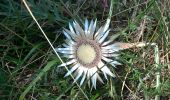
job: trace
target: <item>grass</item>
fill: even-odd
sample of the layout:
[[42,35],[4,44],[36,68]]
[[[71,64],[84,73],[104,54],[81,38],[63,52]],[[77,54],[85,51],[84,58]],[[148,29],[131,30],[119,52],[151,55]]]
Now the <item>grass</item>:
[[[91,90],[85,83],[81,88],[86,95],[90,100],[103,99],[143,99],[148,100],[157,98],[157,96],[164,100],[170,99],[170,64],[169,59],[170,45],[169,24],[170,18],[169,11],[170,1],[166,0],[159,1],[153,0],[148,1],[142,0],[133,0],[129,2],[126,0],[122,2],[118,0],[114,0],[113,7],[110,37],[114,38],[113,35],[118,34],[115,41],[126,42],[144,42],[157,43],[158,47],[159,55],[157,60],[160,64],[155,64],[155,57],[154,46],[149,45],[142,48],[137,48],[121,51],[120,61],[124,64],[115,68],[110,67],[115,74],[117,78],[110,78],[109,81],[104,80],[105,84],[98,83],[96,90]],[[5,100],[17,100],[21,97],[29,100],[32,99],[48,100],[59,99],[85,99],[85,97],[77,86],[76,84],[72,84],[73,81],[71,77],[62,78],[67,71],[65,69],[57,67],[61,62],[53,52],[48,43],[26,9],[22,2],[14,0],[5,0],[0,2],[0,52],[0,58],[1,62],[0,67],[0,99]],[[28,0],[29,4],[33,13],[41,26],[52,43],[56,47],[62,44],[65,37],[62,35],[62,27],[68,27],[68,22],[69,22],[75,19],[79,22],[83,22],[85,18],[92,19],[98,18],[98,26],[102,25],[107,17],[109,12],[109,6],[104,8],[102,0],[87,0],[83,1],[79,0],[41,0],[37,1],[33,0]],[[160,83],[158,88],[156,88],[156,82],[157,72],[160,76]]]

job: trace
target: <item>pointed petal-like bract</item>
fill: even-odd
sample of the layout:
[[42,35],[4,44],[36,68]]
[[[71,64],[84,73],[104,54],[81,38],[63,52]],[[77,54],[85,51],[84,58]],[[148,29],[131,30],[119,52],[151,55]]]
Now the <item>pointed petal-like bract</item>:
[[73,83],[79,79],[82,75],[84,71],[85,70],[80,69],[84,67],[80,67],[76,70],[78,70],[77,75]]
[[85,28],[84,27],[85,30],[86,37],[88,34],[88,20],[86,18],[85,22],[85,26],[84,24]]
[[64,31],[69,34],[70,34],[70,38],[74,40],[76,38],[76,34],[74,33],[73,33],[67,29],[64,29]]
[[69,61],[58,66],[59,67],[66,66],[74,63],[78,60],[75,59],[73,59]]
[[88,33],[87,31],[88,35],[91,34],[93,34],[92,30],[93,32],[93,27],[94,23],[92,19],[91,21],[88,29]]
[[65,31],[63,30],[64,35],[71,41],[72,40],[70,35]]
[[91,73],[92,71],[91,75],[91,79],[93,87],[96,89],[96,84],[97,76],[98,74],[97,73],[97,69],[98,68],[95,67],[91,68]]
[[84,36],[84,32],[82,28],[80,26],[75,20],[73,24],[74,25],[74,29],[75,29],[77,34],[80,35]]
[[99,39],[99,43],[101,43],[105,40],[108,35],[110,30],[107,30],[103,36]]
[[[89,32],[91,38],[92,37],[93,37],[95,32],[96,25],[97,21],[97,19],[96,19],[93,25],[90,33]],[[92,39],[93,39],[94,38],[92,38]]]
[[71,23],[69,23],[69,28],[71,32],[71,34],[75,35],[76,37],[76,34],[72,26],[71,27]]
[[69,75],[79,67],[79,64],[77,64],[73,66],[70,71],[67,72],[65,76],[66,77]]
[[104,27],[103,32],[107,32],[105,31],[108,30],[110,23],[111,19],[107,19],[107,20]]
[[55,50],[58,52],[65,54],[73,54],[73,51],[68,51],[64,50],[66,51],[60,50]]
[[84,70],[84,74],[81,80],[80,85],[80,87],[83,83],[86,77],[86,76],[88,69],[86,67]]

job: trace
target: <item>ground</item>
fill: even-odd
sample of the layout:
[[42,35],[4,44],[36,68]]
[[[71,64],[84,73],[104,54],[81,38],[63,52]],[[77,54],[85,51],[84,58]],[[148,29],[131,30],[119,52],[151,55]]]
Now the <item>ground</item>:
[[[17,100],[22,97],[27,100],[36,99],[40,100],[67,99],[87,99],[87,97],[91,100],[101,100],[106,99],[121,100],[147,100],[154,99],[157,94],[161,100],[166,100],[170,99],[170,56],[170,35],[169,31],[170,25],[169,26],[170,18],[170,0],[113,0],[113,13],[110,27],[111,31],[109,37],[113,38],[117,37],[114,42],[135,43],[139,42],[156,43],[158,46],[159,56],[156,57],[157,52],[154,52],[157,47],[150,45],[139,48],[133,48],[126,50],[120,51],[120,62],[123,64],[114,68],[110,66],[108,67],[115,73],[116,77],[108,80],[104,80],[104,84],[100,83],[97,84],[97,89],[93,89],[89,88],[86,81],[80,88],[74,83],[71,77],[64,78],[64,76],[67,71],[63,68],[56,67],[61,64],[60,60],[54,53],[47,41],[26,9],[22,1],[23,0],[0,0],[0,58],[1,62],[0,67],[0,100]],[[65,38],[62,32],[63,28],[68,28],[68,23],[76,19],[79,23],[83,23],[86,17],[89,20],[97,18],[98,21],[97,26],[101,26],[105,22],[109,12],[110,0],[27,0],[28,4],[39,23],[52,43],[54,47],[61,46]],[[157,80],[160,80],[160,85],[156,88]],[[159,64],[155,64],[155,59],[158,59]],[[61,58],[65,61],[68,59]],[[161,78],[158,78],[159,74]]]

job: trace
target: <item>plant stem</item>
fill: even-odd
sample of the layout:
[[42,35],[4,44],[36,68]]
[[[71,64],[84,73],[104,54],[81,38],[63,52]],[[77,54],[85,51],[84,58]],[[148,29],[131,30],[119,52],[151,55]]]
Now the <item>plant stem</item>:
[[[159,59],[159,50],[157,45],[156,44],[154,49],[155,61],[155,66],[157,70],[156,75],[156,90],[158,91],[160,88],[160,72]],[[159,100],[160,96],[159,98],[159,95],[156,95],[155,98],[155,100]]]
[[113,7],[113,0],[111,0],[109,12],[108,19],[111,19],[112,15]]

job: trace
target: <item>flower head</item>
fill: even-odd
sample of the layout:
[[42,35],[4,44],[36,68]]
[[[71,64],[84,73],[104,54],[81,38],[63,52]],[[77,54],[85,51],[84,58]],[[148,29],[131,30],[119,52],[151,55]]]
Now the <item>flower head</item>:
[[63,56],[69,59],[66,63],[61,64],[60,67],[62,66],[71,65],[71,69],[67,72],[65,76],[67,76],[71,74],[71,73],[75,73],[75,81],[77,81],[81,76],[80,85],[82,85],[85,79],[90,80],[91,80],[92,84],[93,87],[96,88],[96,83],[97,79],[101,82],[103,83],[103,81],[99,75],[101,71],[106,79],[107,79],[108,75],[112,77],[116,76],[111,72],[111,71],[106,64],[107,63],[108,63],[114,67],[121,64],[114,59],[118,57],[118,55],[116,52],[124,48],[120,47],[120,43],[117,43],[111,44],[111,40],[106,41],[106,37],[108,36],[110,29],[109,30],[110,19],[107,19],[105,25],[96,30],[96,25],[97,21],[91,21],[89,22],[86,18],[84,25],[84,31],[82,28],[75,20],[72,25],[69,22],[69,31],[68,29],[64,29],[63,31],[64,35],[68,38],[65,41],[65,43],[62,48],[56,48],[57,51],[63,54]]

